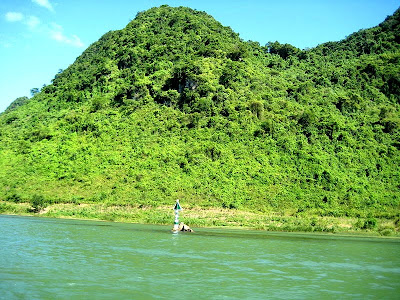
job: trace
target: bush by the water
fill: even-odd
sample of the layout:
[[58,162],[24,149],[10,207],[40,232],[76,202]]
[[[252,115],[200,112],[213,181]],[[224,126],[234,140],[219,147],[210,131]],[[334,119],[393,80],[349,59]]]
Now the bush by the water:
[[34,194],[31,201],[32,207],[32,211],[35,212],[39,212],[47,206],[48,204],[45,199],[44,196],[35,194],[35,196]]

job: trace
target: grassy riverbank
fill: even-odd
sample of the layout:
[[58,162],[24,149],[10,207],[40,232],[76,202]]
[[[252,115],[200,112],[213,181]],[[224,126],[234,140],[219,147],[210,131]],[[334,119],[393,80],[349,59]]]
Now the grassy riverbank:
[[[188,207],[181,214],[181,220],[193,227],[228,227],[274,231],[305,232],[322,232],[344,234],[362,234],[400,237],[399,229],[400,219],[340,217],[322,216],[309,214],[303,215],[290,211],[272,212],[255,212],[218,208]],[[66,218],[99,220],[121,222],[168,225],[173,223],[173,209],[168,206],[153,207],[149,206],[119,206],[107,204],[91,204],[87,203],[73,204],[53,204],[36,211],[30,203],[16,203],[0,201],[0,213],[5,214],[30,215],[45,217]]]

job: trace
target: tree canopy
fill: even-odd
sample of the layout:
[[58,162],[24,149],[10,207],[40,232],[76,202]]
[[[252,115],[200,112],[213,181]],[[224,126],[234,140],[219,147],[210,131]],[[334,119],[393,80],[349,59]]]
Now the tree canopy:
[[33,194],[43,196],[48,202],[104,202],[122,205],[164,205],[180,198],[193,205],[247,210],[307,212],[336,216],[362,215],[398,217],[400,201],[400,63],[399,10],[378,26],[354,33],[342,41],[325,43],[312,49],[301,50],[291,45],[272,41],[263,47],[258,42],[244,41],[228,27],[223,26],[206,13],[183,7],[176,8],[163,6],[139,13],[123,30],[111,31],[90,46],[66,69],[56,74],[51,84],[35,91],[33,98],[17,98],[0,117],[0,199],[20,199],[30,201]]

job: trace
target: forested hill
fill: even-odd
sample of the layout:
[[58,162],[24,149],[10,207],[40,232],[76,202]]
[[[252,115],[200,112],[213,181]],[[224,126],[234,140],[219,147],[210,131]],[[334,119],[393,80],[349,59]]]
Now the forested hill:
[[398,218],[400,206],[400,47],[399,10],[377,27],[360,31],[339,42],[329,42],[312,49],[301,50],[287,44],[272,42],[265,46],[241,40],[238,34],[221,24],[205,13],[182,7],[176,8],[161,6],[138,14],[124,29],[109,32],[83,52],[70,67],[56,75],[51,85],[44,87],[30,99],[25,97],[16,99],[0,117],[0,200],[22,202],[40,196],[50,203],[74,202],[79,203],[103,202],[120,205],[143,206],[171,205],[178,197],[188,206],[217,207],[298,214],[312,213],[335,216],[362,216]]

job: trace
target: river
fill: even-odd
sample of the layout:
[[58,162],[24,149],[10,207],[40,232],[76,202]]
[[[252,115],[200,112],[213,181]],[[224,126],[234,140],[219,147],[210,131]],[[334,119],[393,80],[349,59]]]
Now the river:
[[0,215],[0,299],[304,299],[400,299],[400,240],[394,239],[355,237],[340,237],[333,235],[286,233],[221,229],[198,229],[193,233],[172,234],[167,226],[144,225]]

